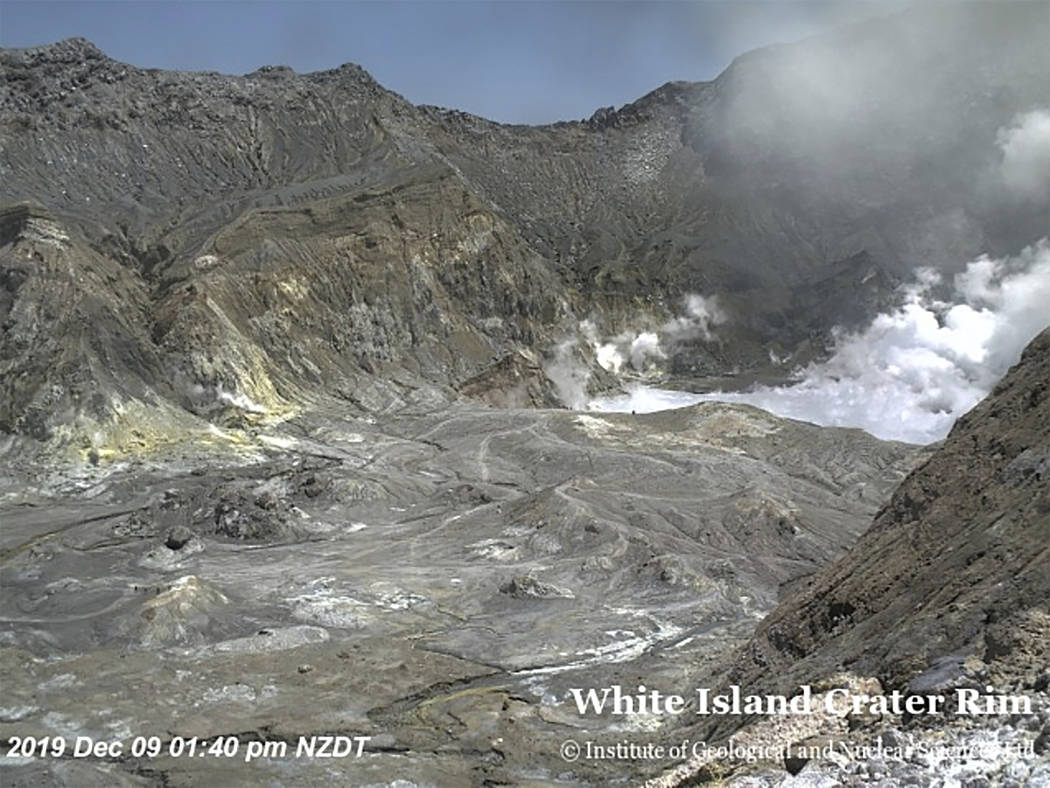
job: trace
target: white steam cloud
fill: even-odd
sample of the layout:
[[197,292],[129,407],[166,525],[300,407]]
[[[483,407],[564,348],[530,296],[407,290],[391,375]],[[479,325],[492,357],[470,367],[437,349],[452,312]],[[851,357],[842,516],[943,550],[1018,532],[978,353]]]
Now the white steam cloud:
[[579,325],[579,337],[565,339],[554,346],[551,359],[544,367],[545,374],[552,384],[558,397],[565,406],[574,409],[585,409],[588,405],[587,388],[591,373],[581,350],[581,339],[593,354],[593,359],[605,370],[618,375],[631,372],[635,375],[659,374],[658,362],[668,358],[667,349],[678,343],[699,338],[707,342],[716,340],[711,328],[727,320],[715,298],[688,293],[684,299],[684,312],[660,325],[655,330],[625,331],[612,338],[603,338],[593,320],[584,320]]
[[1050,322],[1050,245],[1044,240],[1013,258],[992,260],[982,256],[954,278],[952,301],[937,300],[931,292],[941,279],[934,271],[920,271],[917,282],[906,290],[905,304],[892,312],[881,314],[864,331],[840,337],[835,354],[826,362],[808,366],[797,385],[785,387],[758,387],[749,392],[696,395],[637,387],[627,396],[590,402],[591,409],[644,412],[712,400],[749,403],[780,415],[826,425],[860,427],[879,437],[926,444],[944,437],[956,419],[980,400],[1018,358],[1023,347]]
[[726,322],[726,316],[719,306],[715,297],[706,297],[696,294],[690,294],[685,297],[685,314],[665,323],[661,328],[661,332],[674,342],[700,338],[707,342],[712,342],[715,338],[712,332],[713,327]]
[[997,136],[997,143],[1002,155],[1001,174],[1008,189],[1019,197],[1041,202],[1050,198],[1050,110],[1037,110],[1017,117],[1012,126],[1000,130]]
[[683,313],[665,322],[656,328],[637,331],[626,331],[610,339],[600,339],[595,324],[591,321],[583,321],[580,325],[581,334],[592,345],[598,364],[604,369],[618,375],[625,372],[628,365],[637,374],[653,370],[653,365],[668,358],[668,350],[678,343],[698,339],[708,342],[717,340],[713,332],[714,326],[724,323],[727,317],[719,307],[715,297],[707,297],[697,294],[687,294],[684,299]]
[[554,387],[555,393],[566,407],[576,410],[584,409],[588,401],[587,386],[590,376],[590,371],[585,363],[577,356],[578,348],[576,339],[566,339],[555,346],[553,353],[554,359],[544,366],[544,372]]
[[200,384],[192,384],[187,387],[188,394],[201,404],[211,399],[224,404],[250,413],[263,414],[267,413],[265,408],[250,398],[247,394],[227,391],[220,382],[214,387],[206,387]]

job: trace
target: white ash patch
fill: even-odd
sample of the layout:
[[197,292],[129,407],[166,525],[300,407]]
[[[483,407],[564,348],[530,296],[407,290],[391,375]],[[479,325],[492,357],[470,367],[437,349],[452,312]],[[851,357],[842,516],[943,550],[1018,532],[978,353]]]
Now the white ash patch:
[[588,649],[579,650],[574,655],[575,659],[566,663],[516,671],[515,675],[551,674],[584,668],[596,664],[608,664],[630,661],[639,657],[654,645],[673,638],[682,633],[684,629],[672,623],[658,620],[644,611],[628,610],[627,615],[646,616],[652,628],[647,634],[634,634],[634,630],[611,630],[615,632],[632,632],[630,636],[611,636],[611,642]]
[[67,737],[73,737],[84,734],[84,730],[85,724],[83,720],[58,712],[50,712],[44,716],[41,722],[42,726],[54,735],[59,735]]
[[588,437],[595,439],[602,439],[608,437],[617,430],[615,425],[604,419],[584,414],[580,414],[575,417],[574,422],[583,428]]
[[321,577],[309,582],[302,593],[289,598],[294,618],[327,626],[351,629],[359,629],[375,621],[377,609],[395,612],[400,612],[431,602],[428,598],[405,590],[388,583],[376,583],[366,590],[344,587],[333,577]]
[[260,653],[292,649],[305,645],[325,642],[330,639],[329,633],[320,626],[297,625],[289,627],[270,629],[247,637],[232,639],[191,649],[183,648],[172,649],[171,652],[186,657],[202,658],[221,653]]
[[215,688],[209,688],[204,691],[200,702],[193,704],[198,707],[201,702],[208,704],[238,702],[245,703],[255,701],[258,695],[253,687],[243,684],[233,684]]
[[513,560],[516,557],[517,547],[506,542],[496,539],[486,539],[466,546],[473,557],[503,561]]
[[40,710],[39,706],[25,705],[20,706],[0,707],[0,722],[18,722],[34,714]]
[[77,683],[77,677],[73,674],[68,673],[55,676],[39,685],[40,690],[51,691],[70,687]]

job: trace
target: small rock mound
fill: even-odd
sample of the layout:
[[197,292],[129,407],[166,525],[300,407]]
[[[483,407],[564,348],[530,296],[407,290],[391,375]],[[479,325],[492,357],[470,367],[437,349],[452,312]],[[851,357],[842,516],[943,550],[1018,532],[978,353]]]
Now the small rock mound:
[[514,577],[500,586],[499,591],[503,594],[519,599],[544,599],[559,598],[572,599],[576,597],[572,591],[539,580],[531,575],[520,575]]

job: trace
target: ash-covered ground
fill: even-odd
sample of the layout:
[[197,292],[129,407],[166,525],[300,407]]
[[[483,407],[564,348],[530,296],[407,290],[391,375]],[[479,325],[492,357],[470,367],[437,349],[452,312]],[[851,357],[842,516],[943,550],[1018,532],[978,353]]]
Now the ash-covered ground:
[[690,689],[776,604],[779,588],[842,553],[920,454],[913,446],[776,418],[746,406],[707,405],[644,416],[445,407],[425,398],[380,422],[316,416],[256,430],[230,429],[215,437],[214,454],[84,473],[56,487],[10,482],[3,497],[3,736],[82,736],[129,741],[132,736],[191,737],[294,742],[314,734],[370,735],[364,757],[333,763],[318,759],[122,758],[95,760],[4,761],[4,779],[17,784],[259,784],[271,780],[300,786],[329,780],[333,769],[350,785],[403,779],[421,784],[604,783],[625,775],[622,761],[565,763],[558,748],[566,737],[615,738],[656,731],[657,717],[585,719],[570,700],[568,688],[646,683]]

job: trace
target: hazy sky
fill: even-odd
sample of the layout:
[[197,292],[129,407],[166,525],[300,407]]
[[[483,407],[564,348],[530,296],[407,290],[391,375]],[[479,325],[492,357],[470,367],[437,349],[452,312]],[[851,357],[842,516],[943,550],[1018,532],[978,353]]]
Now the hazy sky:
[[73,36],[85,36],[112,57],[143,67],[247,73],[262,65],[287,65],[301,72],[332,68],[348,61],[362,65],[385,86],[416,102],[456,108],[505,122],[535,123],[587,117],[598,107],[628,103],[671,79],[703,80],[715,77],[738,53],[773,42],[794,40],[856,17],[887,12],[909,0],[698,0],[671,2],[539,2],[127,2],[0,0],[0,46],[27,47]]

